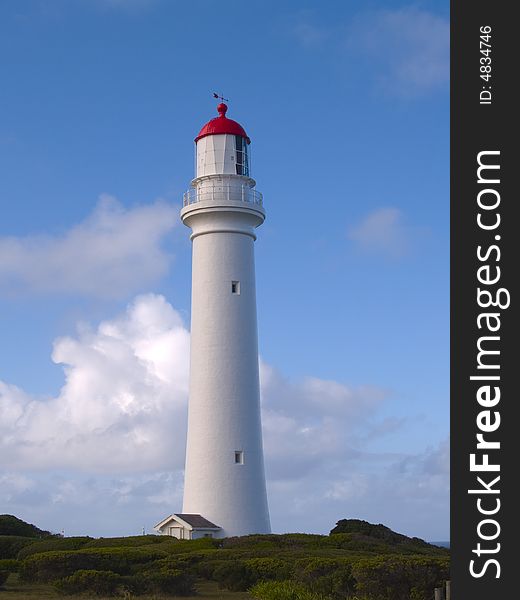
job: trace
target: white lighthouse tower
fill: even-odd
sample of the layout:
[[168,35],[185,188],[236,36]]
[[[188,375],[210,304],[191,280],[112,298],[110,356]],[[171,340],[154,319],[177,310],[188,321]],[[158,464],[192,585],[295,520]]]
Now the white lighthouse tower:
[[255,229],[264,222],[265,215],[261,194],[255,190],[255,182],[250,176],[248,147],[251,141],[241,125],[226,117],[227,106],[221,102],[217,108],[219,115],[204,126],[196,138],[196,176],[185,195],[181,216],[183,223],[192,229],[192,258],[191,365],[183,514],[188,521],[196,515],[221,528],[218,535],[229,536],[271,532],[266,492],[261,429],[254,254]]

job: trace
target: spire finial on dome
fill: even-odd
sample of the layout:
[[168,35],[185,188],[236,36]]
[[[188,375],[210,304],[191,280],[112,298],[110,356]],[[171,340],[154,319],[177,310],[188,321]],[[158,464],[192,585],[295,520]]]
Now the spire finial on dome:
[[219,112],[219,116],[224,118],[228,108],[224,101],[230,101],[222,96],[224,95],[220,95],[214,92],[213,93],[213,97],[220,100],[221,102],[217,107],[217,111]]

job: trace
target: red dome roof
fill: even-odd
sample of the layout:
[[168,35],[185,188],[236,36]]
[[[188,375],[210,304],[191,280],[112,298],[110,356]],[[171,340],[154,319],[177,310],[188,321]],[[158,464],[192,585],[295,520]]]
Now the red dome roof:
[[214,118],[204,125],[195,139],[195,142],[204,137],[209,135],[226,134],[237,135],[245,138],[247,143],[249,144],[250,140],[242,126],[234,120],[228,119],[225,115],[227,111],[227,104],[222,103],[217,106],[219,117]]

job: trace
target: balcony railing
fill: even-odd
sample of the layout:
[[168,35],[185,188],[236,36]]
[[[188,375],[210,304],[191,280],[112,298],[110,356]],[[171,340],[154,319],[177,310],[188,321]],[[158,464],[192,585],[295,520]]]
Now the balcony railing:
[[256,204],[262,206],[263,204],[263,194],[256,190],[246,186],[220,185],[221,186],[202,187],[198,189],[194,188],[190,189],[183,194],[183,207],[202,201],[223,201],[240,202]]

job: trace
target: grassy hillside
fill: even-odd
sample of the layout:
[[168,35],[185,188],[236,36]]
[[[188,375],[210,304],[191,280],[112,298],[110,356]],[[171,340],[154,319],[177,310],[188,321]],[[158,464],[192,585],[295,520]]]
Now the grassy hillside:
[[398,534],[383,526],[355,520],[339,522],[329,535],[292,534],[276,535],[255,535],[217,540],[207,538],[193,541],[181,541],[165,536],[142,536],[94,539],[89,537],[30,539],[20,547],[17,536],[2,536],[10,548],[0,564],[0,586],[4,572],[4,593],[23,600],[35,590],[43,597],[84,594],[93,598],[116,596],[131,598],[190,596],[198,591],[202,599],[208,589],[221,589],[221,595],[242,599],[246,593],[260,600],[409,600],[427,600],[433,595],[433,590],[449,578],[449,550]]

